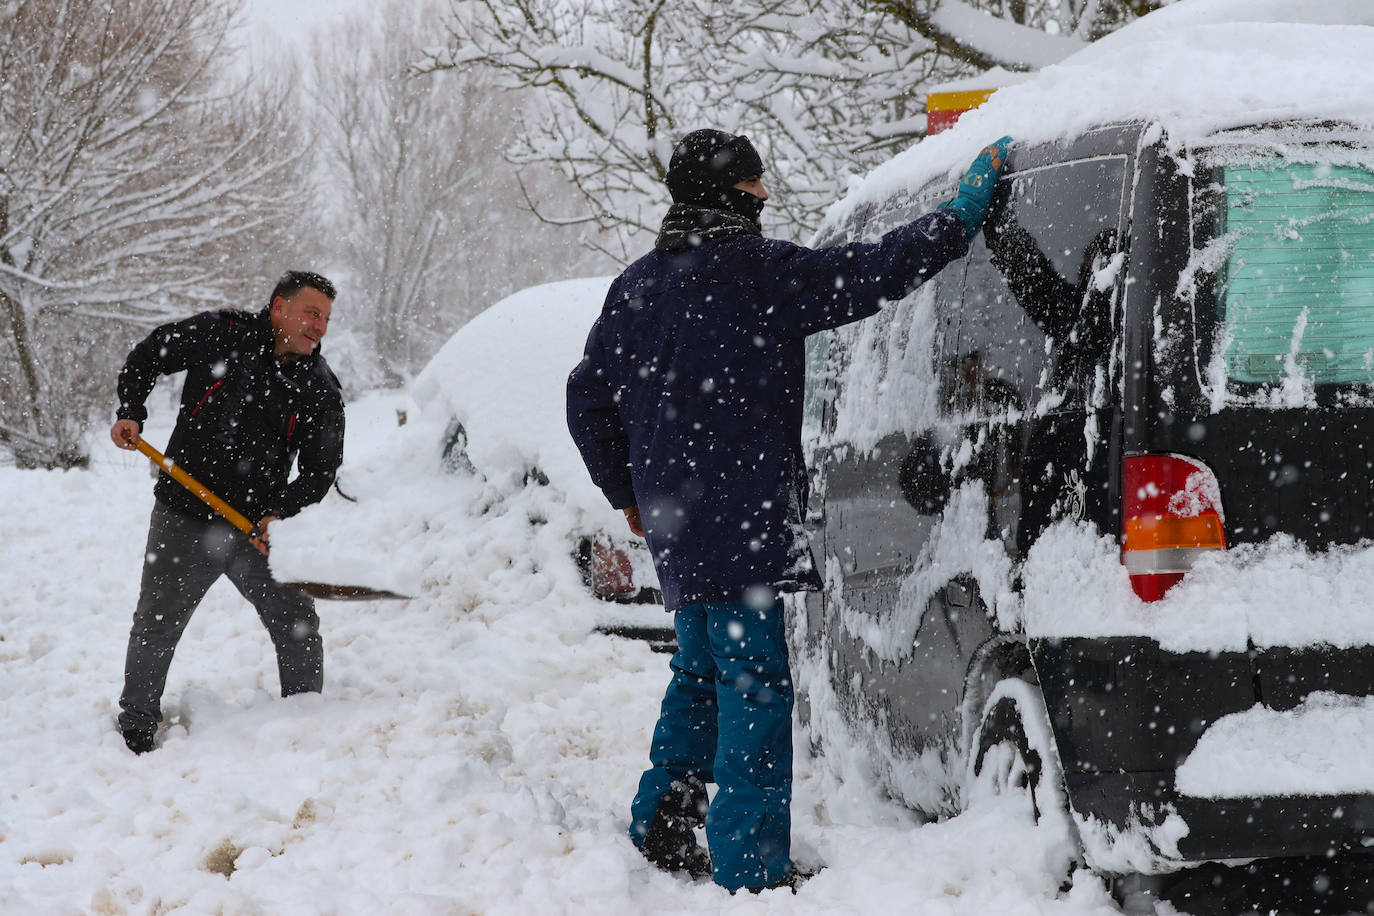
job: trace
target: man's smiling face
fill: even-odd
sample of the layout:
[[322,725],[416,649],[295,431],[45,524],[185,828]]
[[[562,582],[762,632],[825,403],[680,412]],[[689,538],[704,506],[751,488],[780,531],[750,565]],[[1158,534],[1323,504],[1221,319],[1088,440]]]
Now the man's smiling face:
[[289,298],[278,296],[272,303],[270,318],[274,330],[275,342],[274,351],[277,356],[296,355],[307,355],[313,352],[327,331],[333,301],[322,292],[311,287],[304,287]]

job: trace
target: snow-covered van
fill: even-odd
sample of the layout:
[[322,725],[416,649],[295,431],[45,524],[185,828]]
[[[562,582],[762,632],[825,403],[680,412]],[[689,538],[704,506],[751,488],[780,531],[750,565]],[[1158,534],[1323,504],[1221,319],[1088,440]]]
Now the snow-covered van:
[[811,341],[808,414],[814,494],[809,519],[826,581],[793,632],[808,728],[827,754],[859,744],[895,795],[932,815],[954,814],[985,791],[1021,793],[1037,818],[1061,823],[1078,856],[1103,873],[1160,873],[1207,861],[1361,852],[1374,844],[1374,76],[1374,11],[1368,3],[1183,0],[1013,87],[867,177],[830,211],[816,244],[872,238],[951,197],[962,165],[986,142],[1007,133],[1017,140],[990,219],[967,257],[876,317]]

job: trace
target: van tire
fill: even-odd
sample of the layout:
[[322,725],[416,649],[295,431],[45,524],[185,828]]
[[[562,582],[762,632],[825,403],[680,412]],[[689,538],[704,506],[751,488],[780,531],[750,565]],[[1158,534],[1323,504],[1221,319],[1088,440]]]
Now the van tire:
[[973,736],[964,795],[965,809],[991,797],[1017,796],[1022,798],[1035,825],[1045,832],[1049,868],[1061,878],[1061,890],[1071,885],[1073,873],[1084,861],[1081,839],[1070,809],[1061,766],[1046,708],[1038,685],[1016,676],[1000,681],[991,691]]
[[1026,643],[1013,636],[1005,634],[994,634],[977,648],[969,663],[965,676],[960,706],[961,731],[959,737],[961,746],[971,757],[974,737],[980,725],[988,701],[999,684],[1005,679],[1021,679],[1035,686],[1039,682]]
[[[1001,689],[1013,681],[1009,679],[998,684],[983,713],[975,733],[971,759],[971,801],[987,795],[1024,795],[1028,802],[1034,819],[1038,824],[1041,817],[1041,801],[1038,797],[1038,787],[1044,771],[1044,754],[1041,749],[1033,746],[1027,735],[1020,702],[1012,696],[1000,694]],[[1017,679],[1015,683],[1031,686]]]
[[1001,680],[990,693],[974,733],[969,758],[966,802],[974,803],[984,795],[1024,795],[1036,822],[1043,823],[1050,819],[1061,820],[1065,826],[1071,826],[1063,775],[1046,708],[1038,685],[1021,678],[1014,677]]

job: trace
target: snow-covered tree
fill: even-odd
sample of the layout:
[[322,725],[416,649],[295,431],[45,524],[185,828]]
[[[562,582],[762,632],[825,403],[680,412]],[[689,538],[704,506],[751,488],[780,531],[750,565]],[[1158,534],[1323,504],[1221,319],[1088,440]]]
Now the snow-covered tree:
[[267,247],[299,205],[290,178],[305,141],[288,117],[287,94],[226,81],[234,8],[221,0],[14,0],[0,5],[0,445],[24,465],[67,466],[83,463],[82,433],[97,408],[111,406],[117,362],[134,339],[155,323],[230,300],[254,248]]
[[456,328],[501,296],[525,285],[565,276],[589,259],[576,234],[554,232],[531,217],[525,199],[570,199],[565,179],[548,169],[532,169],[522,178],[501,154],[513,135],[512,109],[521,104],[515,93],[497,87],[491,73],[416,73],[411,66],[443,15],[438,0],[392,0],[377,7],[363,10],[324,36],[315,49],[312,94],[320,114],[321,211],[331,214],[329,242],[340,243],[334,255],[349,282],[348,297],[366,315],[350,321],[379,360],[387,381],[394,383],[418,370]]
[[778,191],[764,215],[774,233],[801,239],[817,224],[821,210],[842,191],[850,174],[866,169],[924,135],[926,87],[996,66],[1023,71],[1060,60],[1090,40],[1166,0],[673,0],[452,0],[449,44],[425,61],[429,69],[494,70],[508,86],[539,90],[550,107],[527,119],[510,154],[517,163],[557,162],[575,182],[583,197],[583,217],[623,242],[631,232],[656,230],[665,198],[662,181],[675,139],[693,128],[708,126],[749,134],[770,167],[769,182]]

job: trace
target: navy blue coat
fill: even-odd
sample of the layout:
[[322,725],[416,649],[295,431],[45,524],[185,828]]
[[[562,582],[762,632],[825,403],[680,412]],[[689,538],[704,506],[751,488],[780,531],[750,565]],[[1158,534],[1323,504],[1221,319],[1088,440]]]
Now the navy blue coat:
[[568,426],[592,478],[616,509],[638,505],[668,610],[696,602],[741,600],[757,585],[790,592],[820,585],[803,529],[807,484],[801,441],[806,336],[872,315],[887,301],[898,300],[968,249],[965,226],[951,210],[938,210],[888,233],[875,243],[858,243],[817,250],[746,234],[713,240],[685,252],[652,252],[632,264],[611,286],[603,310],[589,334],[583,359],[571,373],[567,389]]

